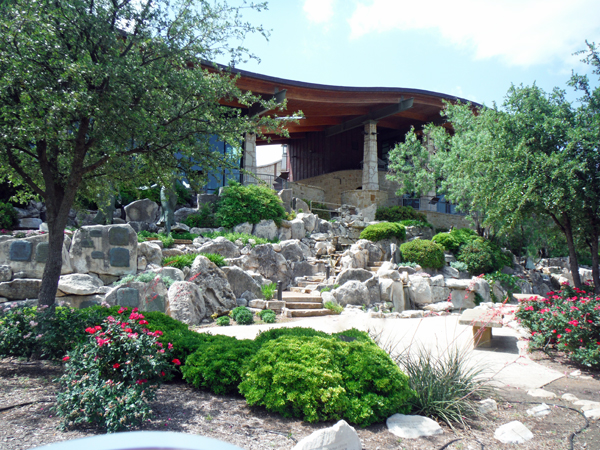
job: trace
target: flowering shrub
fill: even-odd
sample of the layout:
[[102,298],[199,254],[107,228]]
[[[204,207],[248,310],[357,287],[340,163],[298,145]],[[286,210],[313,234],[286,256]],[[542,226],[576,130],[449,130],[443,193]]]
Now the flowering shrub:
[[593,290],[589,286],[582,290],[564,284],[559,292],[549,292],[546,297],[538,301],[532,298],[521,302],[520,307],[516,316],[522,325],[531,330],[532,336],[530,344],[530,348],[544,348],[551,347],[566,353],[570,359],[587,366],[600,366],[600,296],[592,294]]
[[65,374],[58,380],[63,390],[57,395],[56,413],[63,418],[63,428],[83,423],[94,423],[111,432],[130,427],[148,418],[152,412],[148,403],[154,399],[159,386],[174,365],[178,366],[182,363],[171,355],[172,344],[164,345],[158,341],[161,331],[150,331],[145,326],[149,323],[142,314],[137,313],[137,308],[130,313],[126,308],[120,308],[116,317],[108,316],[101,325],[86,328],[85,332],[89,335],[87,341],[77,346],[63,358],[65,365]]

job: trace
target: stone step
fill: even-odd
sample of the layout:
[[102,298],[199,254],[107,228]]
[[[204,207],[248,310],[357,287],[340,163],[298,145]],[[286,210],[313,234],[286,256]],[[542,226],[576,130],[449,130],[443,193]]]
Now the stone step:
[[376,267],[381,267],[384,263],[386,261],[377,261],[379,262],[374,262],[370,265]]
[[282,300],[288,302],[322,302],[321,298],[320,293],[301,293],[297,292],[284,291],[282,294]]
[[295,309],[293,310],[302,309],[322,309],[323,305],[322,302],[295,302],[286,301],[285,303],[285,307],[289,309]]
[[325,278],[324,275],[318,275],[314,276],[305,276],[304,279],[309,282],[314,282],[319,283],[323,281],[324,281]]
[[322,308],[324,309],[288,309],[283,312],[286,317],[306,317],[321,316],[325,316],[333,313],[328,309]]
[[312,281],[305,281],[302,280],[298,281],[298,286],[301,287],[312,287],[316,286],[321,283],[320,282]]
[[312,287],[290,287],[290,291],[296,293],[305,293],[309,294],[313,292],[316,285]]

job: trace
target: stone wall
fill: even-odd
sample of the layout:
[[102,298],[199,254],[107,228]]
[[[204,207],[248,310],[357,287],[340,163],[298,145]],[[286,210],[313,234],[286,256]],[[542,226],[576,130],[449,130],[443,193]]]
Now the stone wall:
[[297,198],[315,201],[316,202],[320,202],[329,201],[326,198],[325,190],[319,187],[295,182],[288,182],[288,189],[292,189],[292,196]]
[[428,222],[435,226],[437,228],[448,228],[448,229],[452,227],[457,228],[474,228],[470,221],[464,216],[460,215],[448,214],[430,211],[419,211],[426,215]]
[[385,205],[388,199],[388,192],[377,190],[353,190],[351,191],[342,192],[341,199],[342,203],[345,204],[355,206],[362,209],[370,206],[374,204],[379,205],[377,206]]
[[[11,239],[4,237],[0,244],[0,266],[5,265],[10,266],[13,273],[21,273],[24,278],[41,278],[44,270],[48,255],[48,234],[44,234],[20,239]],[[66,237],[63,245],[61,274],[67,274],[73,271],[69,257],[68,250],[70,243],[70,239]]]

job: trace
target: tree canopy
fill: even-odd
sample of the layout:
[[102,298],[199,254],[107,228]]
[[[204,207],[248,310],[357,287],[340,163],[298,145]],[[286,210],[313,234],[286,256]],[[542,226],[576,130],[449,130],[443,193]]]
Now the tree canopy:
[[[61,265],[60,255],[67,218],[77,192],[109,195],[118,182],[154,183],[161,179],[165,185],[184,173],[200,183],[210,170],[230,167],[240,154],[235,152],[230,158],[211,151],[208,137],[215,134],[238,150],[243,133],[259,132],[264,127],[281,129],[283,123],[268,116],[252,117],[243,114],[239,107],[262,101],[269,110],[276,106],[237,89],[234,75],[207,63],[225,55],[232,64],[251,56],[245,48],[231,44],[250,33],[265,33],[263,29],[243,21],[243,8],[230,6],[225,2],[201,0],[58,0],[9,0],[0,4],[0,177],[41,197],[46,204],[49,233],[49,254],[39,299],[42,304],[53,304]],[[249,4],[248,8],[261,10],[265,4]],[[202,171],[187,171],[193,165],[201,166]]]

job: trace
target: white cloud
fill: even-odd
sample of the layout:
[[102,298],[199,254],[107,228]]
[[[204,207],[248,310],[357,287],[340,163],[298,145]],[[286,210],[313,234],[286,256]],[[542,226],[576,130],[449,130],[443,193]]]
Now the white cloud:
[[418,2],[411,0],[361,0],[349,21],[352,39],[371,33],[395,30],[436,30],[448,44],[471,49],[477,59],[500,57],[510,64],[524,66],[548,62],[555,59],[566,60],[572,52],[583,48],[585,39],[592,41],[600,41],[600,3],[596,0],[482,0],[422,0]]
[[304,4],[303,9],[309,21],[321,24],[328,22],[334,17],[334,13],[333,6],[336,0],[305,0]]

